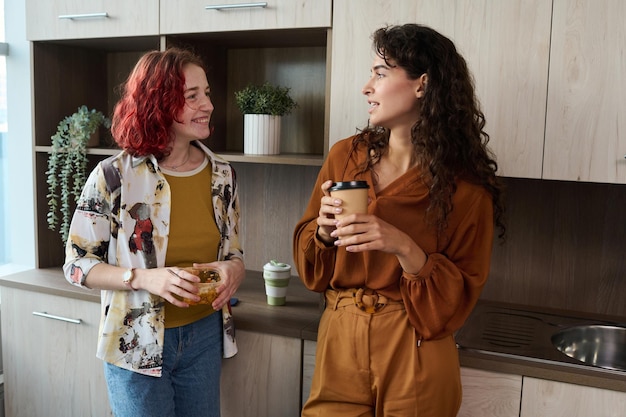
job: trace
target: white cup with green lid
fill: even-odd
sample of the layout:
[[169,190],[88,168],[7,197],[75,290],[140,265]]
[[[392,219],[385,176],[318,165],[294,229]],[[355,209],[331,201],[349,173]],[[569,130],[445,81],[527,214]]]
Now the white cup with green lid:
[[263,266],[263,276],[265,283],[265,287],[267,299],[267,304],[275,306],[286,305],[286,297],[289,281],[291,277],[291,265],[272,260]]

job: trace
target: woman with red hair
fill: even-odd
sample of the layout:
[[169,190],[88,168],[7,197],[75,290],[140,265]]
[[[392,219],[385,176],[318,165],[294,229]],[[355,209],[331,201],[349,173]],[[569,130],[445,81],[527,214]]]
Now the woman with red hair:
[[[122,152],[98,163],[86,182],[70,227],[64,269],[67,280],[74,285],[102,290],[102,311],[97,356],[103,360],[111,407],[116,416],[219,416],[221,358],[236,354],[228,303],[245,276],[243,253],[239,240],[239,215],[238,190],[233,167],[199,141],[210,136],[210,118],[214,108],[210,98],[210,90],[202,60],[191,52],[173,48],[162,52],[149,52],[140,59],[125,83],[121,99],[115,106],[111,131]],[[212,267],[218,271],[222,281],[212,304],[191,305],[183,300],[198,301],[198,277],[182,269],[189,266]]]

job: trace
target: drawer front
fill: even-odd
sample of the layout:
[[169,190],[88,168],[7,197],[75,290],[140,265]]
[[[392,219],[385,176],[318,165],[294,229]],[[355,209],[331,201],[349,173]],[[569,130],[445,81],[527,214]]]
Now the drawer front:
[[326,27],[331,27],[331,16],[332,4],[331,0],[270,0],[266,2],[246,2],[239,0],[181,0],[177,1],[161,0],[161,34],[167,34],[253,30]]
[[79,39],[92,38],[117,37],[153,35],[157,35],[159,31],[159,0],[88,0],[48,0],[44,1],[32,0],[26,0],[27,24],[27,39],[33,40]]
[[43,416],[80,416],[107,417],[112,415],[109,407],[102,363],[95,355],[100,315],[100,303],[80,300],[7,287],[2,287],[2,348],[5,384],[5,411],[7,416],[20,417]]

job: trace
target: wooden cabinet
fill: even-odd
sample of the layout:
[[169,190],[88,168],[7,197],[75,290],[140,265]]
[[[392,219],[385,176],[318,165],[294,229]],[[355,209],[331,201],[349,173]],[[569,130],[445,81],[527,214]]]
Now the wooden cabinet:
[[624,81],[626,70],[626,3],[619,0],[584,0],[580,1],[554,0],[548,102],[546,126],[544,178],[549,179],[617,183],[626,183],[626,99]]
[[[215,129],[210,141],[210,147],[233,162],[242,162],[305,165],[319,166],[322,162],[326,147],[326,111],[327,107],[326,82],[326,64],[328,28],[294,29],[276,31],[247,32],[243,38],[241,32],[229,32],[167,35],[166,44],[193,48],[205,57],[209,68],[208,78],[212,89],[212,99],[215,106],[211,122]],[[290,94],[299,106],[290,114],[281,118],[280,156],[252,156],[243,154],[243,116],[235,104],[235,93],[249,84],[261,84],[266,81],[290,88]]]
[[172,34],[206,32],[305,28],[322,27],[331,27],[331,0],[277,0],[270,2],[246,2],[238,0],[181,0],[177,1],[161,0],[160,4],[161,16],[160,28],[162,34]]
[[4,369],[4,397],[6,415],[13,417],[24,417],[111,416],[102,362],[95,355],[100,313],[100,303],[71,299],[13,288],[3,287],[1,291],[2,317],[2,349]]
[[28,16],[27,27],[27,40],[70,39],[120,37],[154,35],[159,33],[159,5],[158,0],[134,0],[130,2],[123,0],[92,0],[88,1],[72,0],[26,0],[26,11]]
[[599,417],[622,417],[626,408],[626,393],[596,388],[526,377],[524,377],[524,385],[520,417],[586,417],[590,416]]
[[497,157],[501,176],[595,182],[626,183],[626,138],[623,133],[626,122],[626,100],[623,93],[623,75],[626,71],[626,63],[623,59],[626,41],[626,3],[618,0],[588,0],[573,2],[565,0],[500,1],[491,0],[460,2],[454,0],[401,2],[389,0],[336,0],[333,4],[332,78],[331,83],[331,117],[329,127],[329,144],[354,133],[367,122],[366,101],[361,92],[371,65],[370,35],[376,29],[385,25],[415,22],[430,26],[451,38],[467,61],[475,79],[476,90],[487,120],[486,130],[491,135],[490,146]]
[[[28,27],[41,27],[42,35],[33,35],[33,58],[32,72],[34,99],[33,111],[37,228],[37,267],[44,268],[59,266],[63,262],[64,250],[59,234],[48,229],[46,220],[48,191],[46,177],[48,155],[51,149],[50,140],[59,122],[82,105],[111,114],[119,96],[118,88],[128,75],[139,57],[148,51],[173,46],[193,49],[205,60],[215,108],[211,122],[215,130],[206,144],[232,162],[313,166],[320,166],[327,149],[327,128],[329,101],[327,93],[327,58],[330,33],[330,1],[284,1],[275,3],[259,11],[273,16],[266,19],[263,27],[254,25],[255,31],[246,30],[248,22],[232,16],[257,12],[237,9],[225,11],[207,10],[208,15],[225,13],[242,27],[236,31],[211,25],[190,33],[189,16],[180,14],[200,2],[162,2],[160,13],[158,1],[141,0],[130,5],[120,1],[104,2],[88,2],[90,7],[117,7],[133,20],[131,26],[136,27],[136,21],[152,20],[153,12],[167,18],[181,32],[165,34],[138,28],[137,35],[130,35],[120,29],[111,34],[103,29],[95,32],[72,32],[57,34],[54,19],[44,20],[40,14],[54,6],[54,10],[46,14],[52,16],[62,13],[86,13],[87,3],[73,1],[37,2],[28,0]],[[282,118],[281,155],[261,156],[243,155],[243,116],[236,106],[234,93],[251,83],[258,84],[267,81],[289,87],[298,107],[289,115]],[[98,147],[89,149],[90,158],[89,171],[100,160],[119,151],[110,135],[105,135]],[[96,23],[90,20],[73,22],[79,25]],[[125,26],[124,19],[110,19]],[[135,16],[140,11],[147,15]]]
[[223,361],[221,388],[221,408],[223,417],[261,417],[296,416],[300,414],[300,392],[302,340],[294,338],[244,331],[238,331],[236,336],[239,352],[235,357]]
[[[159,48],[159,37],[148,37],[134,40],[111,38],[107,42],[100,40],[86,40],[72,44],[54,41],[32,42],[33,66],[33,111],[34,151],[36,199],[37,267],[43,268],[61,266],[64,258],[64,249],[59,232],[48,229],[46,217],[48,211],[47,200],[48,189],[46,172],[48,168],[48,157],[51,147],[51,137],[56,131],[56,126],[64,117],[73,113],[82,105],[99,110],[106,114],[112,114],[113,105],[117,100],[116,88],[125,78],[139,57],[146,51]],[[98,161],[108,154],[117,153],[110,136],[105,135],[99,148],[90,150],[88,171],[92,169]]]
[[373,31],[388,24],[421,23],[431,27],[452,39],[466,60],[475,78],[476,90],[487,120],[486,130],[491,136],[490,145],[496,154],[502,176],[541,178],[550,36],[551,0],[513,1],[490,0],[463,2],[448,0],[441,1],[335,0],[333,14],[331,107],[329,140],[331,144],[354,133],[356,128],[367,124],[367,102],[361,91],[368,78],[372,62],[371,35]]
[[506,374],[463,367],[461,373],[463,392],[463,399],[458,415],[460,417],[515,417],[519,416],[520,402],[522,387],[522,376],[518,375]]
[[316,342],[308,340],[305,340],[303,345],[302,368],[302,406],[306,402],[310,394],[311,387],[313,374],[315,368],[316,346]]

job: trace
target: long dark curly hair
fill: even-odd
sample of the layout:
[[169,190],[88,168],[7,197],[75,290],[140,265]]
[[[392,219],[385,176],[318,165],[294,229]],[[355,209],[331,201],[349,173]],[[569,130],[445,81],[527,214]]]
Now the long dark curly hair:
[[[499,230],[499,238],[504,239],[505,232],[503,194],[504,187],[500,179],[496,176],[497,164],[494,156],[488,147],[489,136],[485,131],[485,118],[475,94],[473,80],[465,60],[457,51],[452,41],[431,28],[416,24],[406,24],[378,29],[372,36],[374,50],[390,67],[402,67],[411,79],[416,79],[425,73],[428,77],[417,123],[412,127],[411,132],[415,161],[424,168],[424,180],[429,186],[430,204],[427,213],[428,219],[436,224],[440,234],[446,228],[448,215],[452,210],[452,196],[456,190],[456,179],[460,178],[484,186],[492,195],[495,225]],[[357,143],[366,143],[370,156],[361,170],[371,170],[387,150],[390,133],[387,128],[368,126],[358,134]]]

